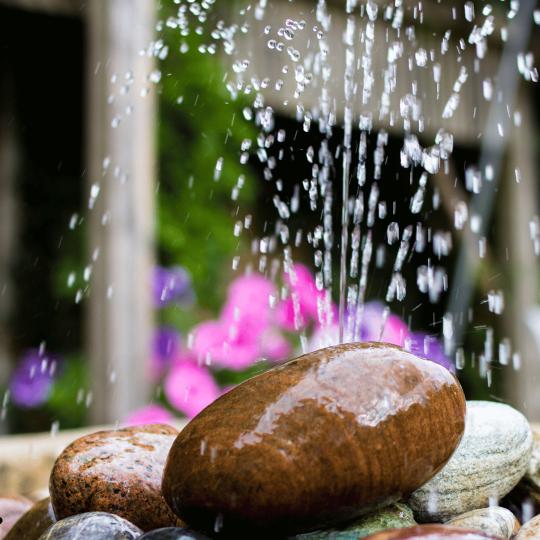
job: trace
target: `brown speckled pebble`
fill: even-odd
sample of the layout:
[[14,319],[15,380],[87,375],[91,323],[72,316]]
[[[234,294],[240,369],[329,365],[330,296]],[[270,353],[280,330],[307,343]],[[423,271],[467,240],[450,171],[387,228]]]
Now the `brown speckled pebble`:
[[514,538],[514,540],[540,540],[540,514],[527,522],[523,525]]
[[364,538],[363,540],[414,540],[418,539],[425,540],[438,540],[446,538],[450,538],[454,540],[498,540],[497,537],[491,536],[485,533],[478,531],[451,527],[443,525],[422,525],[399,529],[393,529],[374,534]]
[[38,540],[41,534],[56,521],[49,497],[37,502],[23,515],[19,519],[14,525],[5,538],[5,540]]
[[227,535],[236,531],[259,538],[271,530],[277,539],[280,532],[295,533],[325,528],[355,518],[376,505],[392,502],[411,492],[428,480],[445,464],[458,444],[464,430],[465,400],[461,387],[454,376],[441,366],[386,344],[363,343],[342,345],[310,353],[264,373],[231,390],[199,414],[179,435],[170,451],[163,478],[163,494],[173,510],[193,528],[209,531],[220,530]]
[[4,539],[13,526],[24,513],[31,508],[33,502],[23,497],[13,497],[5,496],[0,498],[0,540]]
[[50,476],[50,494],[54,511],[58,519],[85,512],[100,511],[119,515],[146,531],[162,527],[180,525],[179,521],[167,505],[161,493],[162,473],[167,454],[178,432],[171,426],[155,424],[115,430],[97,432],[80,438],[67,447],[57,459]]

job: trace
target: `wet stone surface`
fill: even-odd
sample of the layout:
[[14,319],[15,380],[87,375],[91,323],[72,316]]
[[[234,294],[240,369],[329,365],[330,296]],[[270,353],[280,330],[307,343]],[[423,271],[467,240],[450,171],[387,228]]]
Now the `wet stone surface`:
[[87,512],[97,511],[114,513],[132,522],[145,531],[168,526],[182,525],[167,505],[161,493],[162,474],[167,454],[177,434],[177,430],[169,426],[155,424],[117,430],[99,432],[80,438],[67,447],[55,462],[50,479],[50,496],[57,519]]
[[438,540],[446,538],[450,538],[454,540],[499,540],[495,537],[479,531],[469,530],[461,528],[456,528],[444,525],[422,525],[407,528],[385,531],[366,537],[366,540],[414,540],[418,539],[427,540]]
[[298,535],[294,537],[294,540],[357,540],[379,531],[394,528],[401,528],[411,526],[416,524],[413,515],[412,510],[402,503],[396,503],[368,514],[348,525],[336,528]]
[[514,538],[514,540],[540,540],[540,514],[523,525]]
[[480,401],[467,401],[467,422],[463,438],[458,448],[444,468],[432,479],[412,494],[409,503],[418,521],[440,522],[472,510],[489,506],[491,500],[500,500],[513,489],[526,472],[532,448],[532,433],[526,418],[518,411],[507,405],[499,403]]
[[446,525],[475,530],[479,530],[505,540],[509,540],[518,532],[520,525],[513,513],[508,509],[497,506],[485,508],[471,511],[456,517],[446,522]]
[[102,512],[91,512],[83,514],[72,516],[57,522],[41,535],[40,540],[132,540],[138,538],[142,535],[142,531],[137,527],[128,521],[118,516]]
[[40,535],[45,531],[56,521],[49,496],[35,503],[26,513],[21,516],[11,529],[4,540],[35,540],[39,539]]
[[372,508],[393,502],[415,490],[440,470],[459,443],[464,428],[465,400],[459,383],[445,368],[389,345],[364,343],[335,346],[310,353],[264,373],[233,389],[203,411],[181,432],[171,449],[164,474],[163,493],[171,508],[187,523],[200,530],[225,532],[256,530],[259,536],[271,529],[277,537],[282,533],[292,534],[326,528],[355,519]]
[[207,536],[190,529],[184,528],[169,527],[156,530],[147,533],[138,540],[212,540]]
[[21,516],[31,508],[33,502],[23,497],[0,497],[0,539],[6,538],[5,537],[16,522]]

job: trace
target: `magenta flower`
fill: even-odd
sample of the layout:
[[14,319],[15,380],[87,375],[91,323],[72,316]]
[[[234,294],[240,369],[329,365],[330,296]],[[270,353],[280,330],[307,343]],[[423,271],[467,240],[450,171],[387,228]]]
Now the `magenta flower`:
[[261,339],[262,355],[270,361],[280,362],[288,358],[291,353],[292,349],[291,345],[287,339],[277,330],[273,328],[271,328],[262,335]]
[[377,302],[372,302],[365,305],[360,317],[360,341],[379,341],[394,344],[402,347],[409,333],[407,325],[397,316],[391,313],[386,314],[384,306]]
[[173,407],[190,418],[194,417],[202,410],[214,401],[220,395],[220,391],[210,372],[204,367],[197,364],[187,359],[181,359],[175,363],[167,375],[164,382],[164,394]]
[[275,290],[274,284],[260,274],[238,277],[231,285],[228,292],[228,297],[219,320],[203,322],[194,329],[194,339],[193,350],[199,361],[210,362],[217,366],[235,370],[243,370],[251,365],[265,354],[274,357],[286,349],[282,340],[269,344],[265,335],[271,328],[273,314],[270,305],[270,298]]
[[134,426],[148,424],[169,424],[174,418],[170,411],[169,411],[160,405],[154,404],[150,404],[134,411],[129,414],[124,423],[127,426]]
[[50,393],[58,365],[58,360],[44,355],[37,350],[29,350],[22,358],[18,365],[12,374],[9,386],[11,394],[12,401],[17,405],[24,408],[33,408],[42,405],[47,399]]
[[271,323],[272,314],[270,304],[270,298],[275,290],[275,286],[270,280],[259,274],[253,274],[240,277],[234,280],[229,288],[226,303],[222,311],[221,320],[226,321],[229,326],[235,325],[242,327],[241,332],[247,335],[253,333],[259,336],[266,330]]
[[[280,324],[284,329],[291,331],[297,330],[304,327],[312,321],[322,324],[330,324],[329,320],[319,320],[319,304],[324,305],[326,294],[324,290],[318,290],[314,279],[309,269],[305,266],[301,264],[294,264],[291,270],[285,273],[285,280],[290,290],[290,297],[282,301],[278,307],[277,317]],[[334,308],[330,302],[326,302],[331,308],[322,311],[323,315],[328,319],[333,315]]]
[[[377,302],[371,302],[364,305],[357,322],[351,312],[345,314],[345,341],[353,341],[352,328],[356,325],[359,331],[358,335],[354,337],[354,341],[364,341],[384,342],[403,346],[410,333],[406,324],[397,316],[385,310],[384,306]],[[308,349],[312,351],[339,343],[339,327],[337,322],[329,326],[316,327],[308,343]]]

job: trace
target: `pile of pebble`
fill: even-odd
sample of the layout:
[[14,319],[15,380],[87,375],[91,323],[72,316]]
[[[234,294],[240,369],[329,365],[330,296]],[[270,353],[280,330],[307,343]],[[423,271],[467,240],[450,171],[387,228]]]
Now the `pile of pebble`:
[[500,402],[466,401],[457,379],[444,368],[392,346],[370,343],[341,345],[307,354],[254,378],[221,397],[189,423],[180,433],[168,425],[150,425],[95,433],[76,440],[59,455],[50,476],[50,497],[34,504],[22,498],[0,498],[0,539],[10,540],[190,540],[225,538],[320,540],[464,539],[540,540],[540,516],[535,508],[540,499],[540,434],[534,434],[523,414]]

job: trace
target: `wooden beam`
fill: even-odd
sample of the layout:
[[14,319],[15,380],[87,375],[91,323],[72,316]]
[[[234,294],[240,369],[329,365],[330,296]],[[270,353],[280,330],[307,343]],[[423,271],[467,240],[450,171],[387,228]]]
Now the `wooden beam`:
[[154,58],[140,52],[148,49],[154,37],[155,21],[155,3],[147,0],[93,0],[87,4],[88,46],[88,157],[89,208],[88,213],[90,259],[93,269],[88,305],[87,328],[87,349],[91,365],[93,400],[91,410],[93,423],[112,423],[121,419],[130,411],[146,402],[149,391],[147,373],[152,327],[152,303],[151,292],[153,261],[155,160],[155,127],[156,101],[149,75],[155,69]]
[[[538,186],[537,158],[535,149],[537,129],[531,96],[522,87],[517,108],[521,115],[521,127],[514,128],[509,140],[509,152],[502,198],[504,202],[500,209],[501,232],[505,241],[501,249],[509,255],[506,264],[506,276],[509,286],[504,314],[505,331],[510,338],[513,351],[519,353],[521,358],[521,369],[509,373],[505,378],[506,392],[514,405],[525,413],[530,421],[540,421],[540,394],[538,390],[540,367],[540,331],[538,314],[540,301],[539,288],[539,262],[534,250],[530,232],[530,223],[533,218],[538,217]],[[516,168],[520,173],[516,182]]]
[[53,15],[74,16],[82,16],[85,0],[0,0],[0,5],[31,11],[36,11],[46,13]]
[[[9,72],[4,74],[0,87],[0,367],[0,385],[6,385],[10,371],[13,365],[12,358],[12,346],[8,323],[12,314],[14,295],[14,290],[12,274],[18,227],[18,202],[16,194],[16,179],[19,168],[19,159],[17,135],[17,124],[15,116],[13,80]],[[0,432],[4,432],[6,427],[4,420],[0,415]]]

